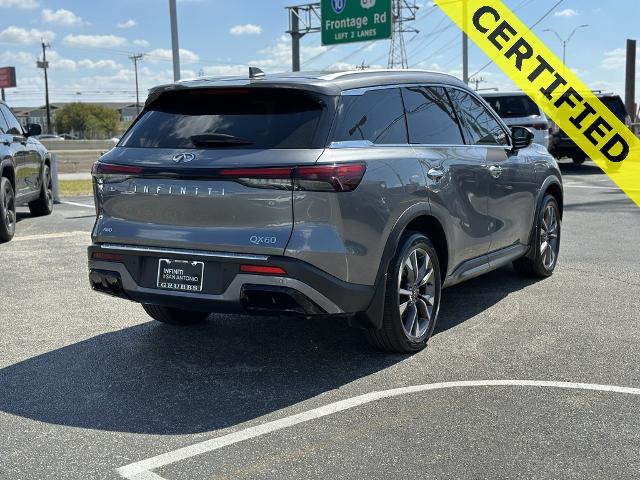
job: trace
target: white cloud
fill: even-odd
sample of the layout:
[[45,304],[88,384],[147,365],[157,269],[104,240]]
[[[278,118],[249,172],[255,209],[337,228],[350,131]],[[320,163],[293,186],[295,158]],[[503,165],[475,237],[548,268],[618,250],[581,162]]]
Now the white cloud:
[[55,11],[48,9],[44,9],[41,13],[41,17],[43,22],[57,25],[62,26],[75,26],[82,25],[86,23],[81,18],[71,11],[63,9],[59,9]]
[[86,69],[122,69],[122,65],[118,63],[113,60],[105,60],[103,59],[95,61],[88,59],[84,59],[77,62],[78,67]]
[[129,19],[123,22],[118,22],[117,25],[118,28],[123,29],[131,28],[137,25],[137,23],[136,21],[132,19]]
[[1,32],[0,33],[0,41],[10,43],[29,44],[40,43],[43,38],[46,41],[50,41],[54,39],[56,35],[50,31],[43,31],[36,29],[32,29],[28,30],[20,27],[10,26]]
[[578,16],[579,12],[573,9],[569,8],[563,10],[554,12],[554,15],[560,17],[571,17]]
[[[265,56],[263,58],[255,59],[248,62],[249,65],[268,69],[272,71],[276,71],[289,70],[291,65],[291,58],[290,41],[287,36],[283,35],[278,38],[275,45],[262,49],[258,53]],[[301,47],[301,60],[304,62],[326,51],[329,47],[320,46],[308,47]]]
[[37,0],[0,0],[0,7],[14,8],[29,9],[34,9],[39,6]]
[[150,44],[147,40],[141,39],[137,39],[133,41],[133,43],[134,45],[142,47],[149,47],[150,45]]
[[32,54],[28,52],[22,51],[18,51],[16,52],[9,50],[0,54],[0,62],[5,63],[21,64],[26,65],[31,65],[35,66],[36,61],[36,57]]
[[[618,48],[611,51],[605,52],[602,60],[600,64],[600,68],[607,70],[621,70],[625,68],[626,64],[626,48]],[[638,52],[638,58],[640,61],[640,52]]]
[[125,38],[113,35],[73,35],[69,34],[63,40],[63,42],[66,46],[73,47],[108,48],[121,47],[127,44],[127,42]]
[[203,68],[205,75],[218,76],[230,76],[237,75],[248,74],[248,66],[244,65],[218,65],[214,66],[207,66]]
[[245,24],[241,25],[237,25],[232,27],[229,31],[232,35],[258,35],[262,33],[262,28],[260,25],[250,24]]
[[[154,63],[158,61],[172,60],[172,50],[168,49],[157,49],[150,51],[147,55],[149,58],[150,62]],[[180,60],[182,64],[188,64],[197,63],[199,60],[199,56],[195,53],[189,50],[181,48],[179,51],[180,55]]]
[[55,51],[49,51],[47,57],[49,64],[50,68],[58,70],[65,70],[72,71],[76,70],[76,61],[69,59],[63,57]]

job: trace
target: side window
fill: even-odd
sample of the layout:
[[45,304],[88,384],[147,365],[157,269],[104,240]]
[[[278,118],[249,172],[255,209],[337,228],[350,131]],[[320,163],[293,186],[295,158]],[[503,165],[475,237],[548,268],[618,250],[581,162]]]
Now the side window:
[[461,120],[467,143],[473,145],[509,145],[506,133],[500,125],[481,103],[469,94],[463,91],[451,88],[448,91],[454,105]]
[[333,136],[333,141],[346,141],[369,140],[375,144],[407,144],[407,135],[402,100],[399,88],[389,88],[391,89],[372,90],[360,96],[343,95],[342,103],[338,111],[338,118],[337,127]]
[[8,127],[5,133],[13,135],[23,135],[23,131],[21,125],[10,110],[4,105],[0,105],[0,111],[3,115],[8,125]]
[[402,89],[402,92],[406,110],[409,135],[409,142],[413,144],[454,145],[463,145],[464,141],[460,129],[458,121],[444,89],[440,87],[408,87]]

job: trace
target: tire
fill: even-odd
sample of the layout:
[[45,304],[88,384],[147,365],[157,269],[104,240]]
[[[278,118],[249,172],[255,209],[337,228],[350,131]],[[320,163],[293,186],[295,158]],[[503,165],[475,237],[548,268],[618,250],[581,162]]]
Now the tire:
[[557,264],[560,245],[561,231],[561,224],[560,211],[557,202],[553,196],[547,194],[544,198],[536,220],[534,240],[532,247],[535,251],[534,255],[530,255],[519,259],[513,262],[514,267],[518,273],[530,277],[545,278],[551,276]]
[[16,214],[15,193],[12,185],[8,178],[2,177],[0,180],[0,243],[8,242],[12,239],[15,233],[16,223]]
[[576,156],[572,158],[573,163],[577,165],[581,165],[582,164],[586,161],[586,157],[584,156]]
[[[382,329],[366,331],[367,340],[375,347],[388,352],[401,353],[414,353],[424,349],[433,332],[439,311],[441,288],[441,276],[436,250],[428,237],[416,232],[406,232],[401,238],[396,253],[387,270]],[[412,273],[417,262],[419,273],[425,268],[424,274],[420,273],[416,283],[416,276]],[[414,312],[417,321],[410,321]],[[422,287],[417,285],[422,277]],[[415,263],[411,260],[415,257]]]
[[41,216],[50,215],[53,210],[53,203],[52,180],[49,166],[45,164],[43,171],[43,178],[40,195],[37,199],[28,204],[31,214],[35,216]]
[[190,325],[200,323],[206,320],[210,316],[210,312],[199,312],[179,309],[177,308],[146,304],[141,304],[146,313],[154,319],[160,322],[173,325]]

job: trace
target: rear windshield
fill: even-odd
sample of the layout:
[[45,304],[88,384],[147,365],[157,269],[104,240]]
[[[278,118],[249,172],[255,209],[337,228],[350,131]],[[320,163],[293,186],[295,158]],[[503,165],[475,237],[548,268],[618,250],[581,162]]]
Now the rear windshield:
[[321,148],[326,142],[328,131],[326,114],[327,106],[326,98],[301,91],[282,89],[255,88],[251,89],[210,89],[166,92],[148,107],[140,118],[118,145],[136,148],[168,148],[177,149],[212,148],[278,149],[294,149]]
[[522,95],[514,95],[512,96],[484,97],[485,101],[492,107],[501,118],[517,118],[535,116],[540,116],[540,109],[528,96]]
[[616,96],[608,96],[606,97],[599,97],[599,98],[607,108],[611,111],[622,121],[624,121],[627,114],[625,106],[620,97]]

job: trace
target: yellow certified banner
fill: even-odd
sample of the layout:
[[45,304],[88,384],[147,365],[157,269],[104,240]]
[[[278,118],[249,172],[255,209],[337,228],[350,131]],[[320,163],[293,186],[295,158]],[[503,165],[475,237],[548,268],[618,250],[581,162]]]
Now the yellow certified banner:
[[499,0],[434,0],[436,4],[501,68],[503,72],[538,104],[546,113],[636,204],[640,207],[640,139],[634,135],[552,51],[508,8]]

